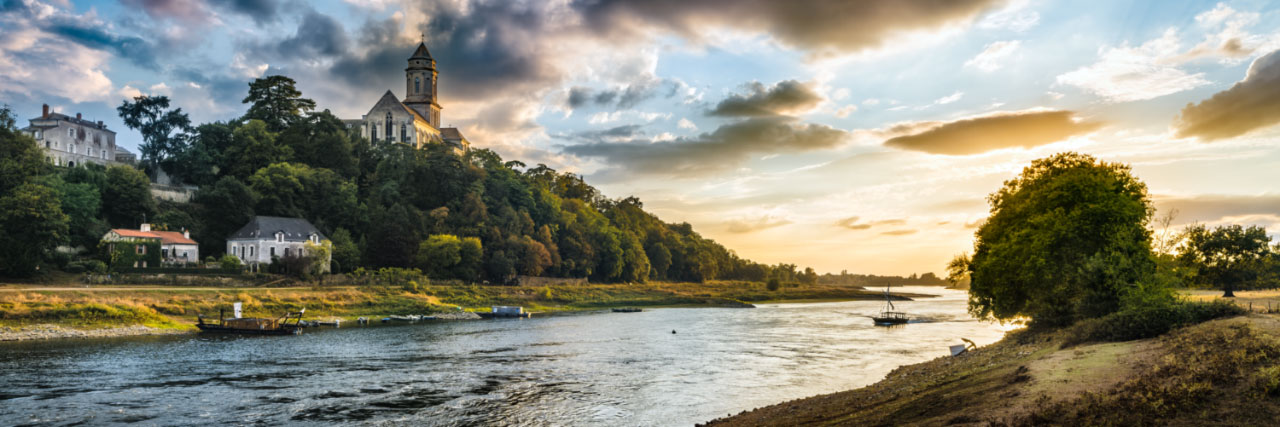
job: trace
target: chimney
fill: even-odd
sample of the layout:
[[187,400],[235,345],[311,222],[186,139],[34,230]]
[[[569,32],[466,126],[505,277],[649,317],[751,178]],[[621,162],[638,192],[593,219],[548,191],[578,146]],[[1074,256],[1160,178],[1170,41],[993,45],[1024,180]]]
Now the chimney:
[[97,127],[100,129],[104,128],[103,121],[98,121],[97,123]]
[[42,118],[48,118],[50,111],[49,113],[49,108],[48,104],[43,104],[42,113]]
[[150,232],[151,230],[151,225],[148,223],[142,223],[140,226],[140,231],[145,232]]
[[76,114],[76,119],[79,120],[83,119],[82,118],[81,112]]
[[184,238],[189,239],[190,239],[190,235],[189,231],[184,228],[183,230],[183,234]]

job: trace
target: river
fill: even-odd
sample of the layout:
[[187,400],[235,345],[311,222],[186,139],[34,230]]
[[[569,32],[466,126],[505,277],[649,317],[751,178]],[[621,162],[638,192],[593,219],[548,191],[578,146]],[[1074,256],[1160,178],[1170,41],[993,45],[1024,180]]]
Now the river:
[[507,320],[432,322],[408,325],[310,329],[298,337],[170,336],[0,344],[0,425],[136,423],[162,425],[254,424],[577,425],[687,425],[769,404],[872,384],[896,367],[947,355],[947,347],[964,337],[983,345],[1001,339],[1008,327],[974,320],[965,313],[965,293],[929,287],[902,290],[942,296],[896,304],[919,320],[891,328],[873,326],[867,316],[880,311],[883,301],[765,304],[755,309],[705,308],[650,309],[639,313],[594,312]]

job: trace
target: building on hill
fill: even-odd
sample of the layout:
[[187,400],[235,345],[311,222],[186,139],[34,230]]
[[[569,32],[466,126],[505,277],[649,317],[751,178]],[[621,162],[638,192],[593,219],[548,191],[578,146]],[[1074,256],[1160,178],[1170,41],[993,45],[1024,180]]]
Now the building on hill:
[[[227,252],[239,258],[242,263],[255,270],[263,265],[268,265],[280,258],[305,255],[305,242],[319,244],[327,238],[306,219],[265,216],[255,216],[251,221],[227,239]],[[327,259],[324,265],[329,264]]]
[[29,126],[20,130],[38,141],[44,150],[47,160],[53,165],[71,167],[88,163],[107,165],[116,163],[115,132],[108,129],[102,121],[93,122],[85,119],[78,113],[73,117],[51,111],[48,104],[43,104],[41,117],[29,119]]
[[437,87],[438,73],[435,67],[435,62],[424,43],[420,43],[408,61],[406,71],[406,98],[401,102],[391,90],[387,91],[361,119],[342,120],[353,131],[358,131],[361,136],[370,140],[398,142],[420,148],[433,143],[447,144],[460,154],[469,150],[470,143],[456,127],[441,127],[441,107],[437,101]]
[[200,259],[197,242],[191,239],[188,231],[177,232],[171,231],[154,231],[149,224],[143,223],[138,230],[126,229],[112,229],[103,236],[102,241],[107,243],[107,250],[112,256],[113,264],[127,258],[125,264],[134,268],[160,267],[161,263],[178,264],[198,263]]

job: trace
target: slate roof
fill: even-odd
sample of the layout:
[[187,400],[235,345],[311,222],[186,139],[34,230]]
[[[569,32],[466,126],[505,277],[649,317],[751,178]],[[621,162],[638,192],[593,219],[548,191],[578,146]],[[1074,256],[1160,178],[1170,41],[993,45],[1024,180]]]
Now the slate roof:
[[421,58],[432,59],[432,58],[424,42],[417,47],[417,48],[413,54],[409,59]]
[[[105,124],[101,127],[98,126],[97,122],[84,119],[78,119],[74,117],[59,113],[52,112],[46,117],[38,117],[30,119],[30,121],[45,120],[54,120],[63,121],[88,127],[95,128],[114,134],[115,132],[107,128]],[[31,125],[26,129],[39,128],[50,128],[56,126],[39,126]]]
[[275,232],[284,232],[284,241],[293,242],[299,242],[308,240],[311,234],[317,234],[322,240],[327,238],[309,222],[304,219],[267,216],[255,216],[250,222],[227,239],[274,239]]

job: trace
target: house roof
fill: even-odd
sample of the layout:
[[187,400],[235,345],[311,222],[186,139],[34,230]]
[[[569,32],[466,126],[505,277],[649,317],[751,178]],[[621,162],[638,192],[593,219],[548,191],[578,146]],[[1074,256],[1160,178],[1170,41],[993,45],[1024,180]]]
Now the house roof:
[[160,240],[162,244],[173,244],[196,245],[197,242],[185,236],[182,232],[164,231],[146,231],[127,229],[113,229],[109,231],[122,237]]
[[[92,128],[96,128],[109,133],[114,134],[116,133],[108,128],[104,125],[100,127],[97,122],[85,119],[78,119],[74,117],[59,113],[51,112],[47,117],[38,117],[30,119],[30,121],[45,120],[53,120],[64,121],[75,124]],[[40,126],[32,125],[27,128],[44,128],[55,127],[53,126]]]
[[317,235],[322,239],[328,239],[309,222],[304,219],[267,216],[255,216],[251,221],[227,239],[273,239],[277,232],[284,233],[284,241],[306,241],[313,234]]
[[113,229],[109,231],[111,231],[122,237],[140,238],[155,239],[161,239],[161,237],[151,232],[144,232],[139,230],[123,229]]
[[159,236],[163,244],[175,244],[196,245],[197,242],[187,237],[182,232],[164,231],[153,231],[149,233]]

